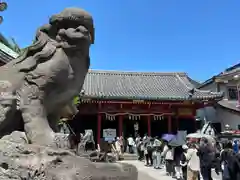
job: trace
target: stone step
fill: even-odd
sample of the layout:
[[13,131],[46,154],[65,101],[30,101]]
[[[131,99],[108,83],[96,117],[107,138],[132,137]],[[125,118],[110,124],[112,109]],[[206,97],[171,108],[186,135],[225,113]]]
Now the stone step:
[[137,154],[134,154],[124,153],[123,157],[125,161],[126,160],[137,160],[138,158]]

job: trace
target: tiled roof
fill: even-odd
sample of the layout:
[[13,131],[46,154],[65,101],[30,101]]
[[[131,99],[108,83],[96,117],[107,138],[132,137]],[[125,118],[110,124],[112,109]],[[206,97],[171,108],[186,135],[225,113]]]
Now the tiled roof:
[[194,87],[197,88],[201,85],[201,83],[197,81],[192,79],[189,77],[188,76],[188,80],[189,80],[191,84],[193,84]]
[[230,67],[226,69],[225,68],[225,72],[231,72],[237,69],[240,69],[240,63],[236,64],[235,65]]
[[236,101],[222,100],[218,102],[219,105],[225,108],[230,109],[235,111],[240,112],[240,108],[238,107],[237,106],[238,102]]
[[7,63],[9,62],[14,58],[5,53],[0,49],[0,61],[5,62],[3,63]]
[[237,64],[226,69],[222,72],[216,75],[205,81],[197,87],[200,88],[201,88],[213,82],[215,82],[213,81],[217,78],[221,78],[229,76],[233,76],[239,74],[240,72],[240,63]]
[[[108,71],[90,70],[86,76],[85,81],[83,87],[83,97],[95,98],[102,99],[113,99],[146,100],[186,100],[190,98],[189,91],[193,89],[194,85],[189,81],[189,77],[184,73],[162,73],[140,72],[128,72]],[[216,93],[208,91],[201,91],[196,89],[192,97],[193,100],[199,100],[218,99],[222,97],[222,93]]]
[[12,50],[6,46],[4,44],[0,43],[0,61],[5,62],[3,63],[7,63],[9,62],[13,59],[19,56],[18,55],[17,53],[16,53]]

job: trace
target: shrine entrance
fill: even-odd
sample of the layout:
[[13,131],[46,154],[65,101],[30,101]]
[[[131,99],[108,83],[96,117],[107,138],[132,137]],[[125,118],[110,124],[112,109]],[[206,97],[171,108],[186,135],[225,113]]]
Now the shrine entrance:
[[158,119],[151,119],[151,133],[152,137],[159,136],[157,137],[162,137],[163,133],[164,134],[170,133],[168,131],[169,127],[168,129],[168,121],[167,117],[162,117]]
[[189,118],[179,118],[179,126],[178,130],[184,130],[188,132],[186,133],[195,133],[196,131],[196,124],[195,119]]
[[103,130],[106,129],[115,129],[118,137],[119,135],[118,129],[119,129],[118,117],[117,116],[113,118],[103,118],[101,128],[102,128],[101,133],[101,137],[103,137]]
[[129,137],[130,135],[134,137],[138,134],[142,137],[148,132],[147,128],[147,124],[146,117],[142,116],[134,119],[129,119],[129,117],[125,116],[123,120],[123,136],[125,137]]

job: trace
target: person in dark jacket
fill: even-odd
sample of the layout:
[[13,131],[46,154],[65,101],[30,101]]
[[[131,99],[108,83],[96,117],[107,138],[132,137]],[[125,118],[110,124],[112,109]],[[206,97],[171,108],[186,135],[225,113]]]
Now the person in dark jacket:
[[180,161],[180,163],[182,171],[182,178],[183,180],[187,180],[187,165],[188,163],[187,158],[186,154],[187,155],[188,146],[187,145],[183,145],[182,147],[183,151]]
[[220,154],[220,162],[222,173],[222,180],[232,180],[236,179],[234,171],[234,152],[232,148],[232,144],[231,142],[227,142],[223,144],[223,149]]
[[232,144],[233,143],[229,142],[225,144],[224,145],[224,150],[221,152],[220,161],[222,169],[222,179],[225,180],[239,180],[240,178],[240,155],[239,153],[235,153],[233,149],[232,148]]
[[[200,169],[203,180],[213,180],[212,177],[211,172],[211,170],[214,166],[215,169],[216,166],[214,162],[215,158],[215,150],[212,145],[207,138],[202,138],[200,144],[200,146],[198,152],[199,157],[200,161]],[[218,171],[215,172],[218,174]]]
[[183,152],[182,146],[177,146],[179,147],[175,147],[174,150],[174,165],[175,175],[177,180],[181,179],[181,167],[180,163]]
[[240,178],[240,155],[238,152],[236,155],[235,153],[234,161],[235,159],[234,163],[235,161],[234,165],[233,169],[234,167],[233,171],[235,175],[236,180],[239,180]]

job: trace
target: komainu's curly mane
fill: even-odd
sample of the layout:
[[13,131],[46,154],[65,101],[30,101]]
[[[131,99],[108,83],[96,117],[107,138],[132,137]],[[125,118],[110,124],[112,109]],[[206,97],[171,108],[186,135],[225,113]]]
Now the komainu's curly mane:
[[[26,48],[22,55],[21,55],[14,61],[14,65],[18,66],[20,72],[28,72],[36,68],[38,64],[45,62],[45,61],[50,59],[48,58],[53,55],[56,52],[52,50],[54,49],[48,49],[48,51],[43,51],[43,49],[46,45],[50,38],[47,34],[39,30],[38,30],[35,42],[30,46]],[[21,64],[25,64],[24,61],[31,61],[31,63],[27,63],[27,66],[23,65],[21,67]]]
[[[23,54],[18,57],[14,62],[14,66],[15,65],[19,67],[19,72],[27,72],[31,71],[36,68],[39,64],[44,62],[50,59],[49,57],[50,57],[54,54],[57,47],[61,47],[61,43],[60,45],[56,40],[56,37],[60,29],[64,28],[69,24],[72,26],[77,26],[81,25],[85,26],[88,30],[90,34],[91,38],[91,42],[93,45],[94,41],[94,32],[93,21],[92,16],[85,11],[77,8],[66,8],[64,11],[59,14],[55,14],[50,18],[49,23],[41,27],[37,30],[35,41],[32,45],[27,48],[26,49]],[[47,48],[47,50],[43,51],[44,47],[46,46],[49,41],[53,45],[52,48]],[[28,61],[27,65],[26,67],[24,61]]]

